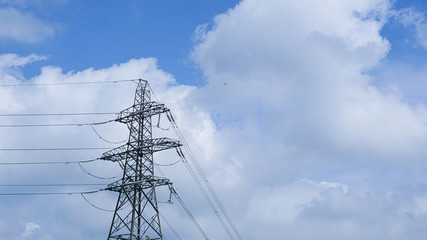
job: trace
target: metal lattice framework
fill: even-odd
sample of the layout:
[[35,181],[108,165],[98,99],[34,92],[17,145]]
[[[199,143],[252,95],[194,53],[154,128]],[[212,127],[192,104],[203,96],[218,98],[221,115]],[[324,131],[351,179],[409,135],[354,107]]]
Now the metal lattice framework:
[[164,113],[170,111],[163,105],[151,100],[150,88],[146,80],[139,80],[135,95],[134,105],[122,111],[115,121],[127,124],[130,131],[128,142],[124,145],[104,153],[101,158],[110,161],[118,162],[123,170],[123,178],[109,185],[107,190],[119,192],[119,194],[109,234],[108,239],[132,240],[151,239],[163,239],[156,196],[156,187],[167,185],[172,185],[169,179],[154,176],[153,152],[165,150],[182,146],[179,141],[167,138],[152,139],[152,124],[151,117],[158,114]]

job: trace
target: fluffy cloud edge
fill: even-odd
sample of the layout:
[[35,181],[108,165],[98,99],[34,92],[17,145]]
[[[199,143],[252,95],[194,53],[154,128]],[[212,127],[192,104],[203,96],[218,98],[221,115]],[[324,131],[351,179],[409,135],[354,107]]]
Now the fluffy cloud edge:
[[24,43],[35,43],[40,42],[50,37],[54,36],[57,29],[54,25],[45,22],[33,16],[32,14],[23,12],[14,8],[0,8],[0,39],[5,40],[11,40]]

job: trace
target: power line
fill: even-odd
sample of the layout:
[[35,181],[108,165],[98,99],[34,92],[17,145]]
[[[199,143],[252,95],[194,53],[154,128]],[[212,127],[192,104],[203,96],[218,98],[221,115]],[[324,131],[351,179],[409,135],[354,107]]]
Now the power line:
[[178,163],[184,161],[181,159],[179,160],[178,160],[172,163],[168,164],[164,164],[154,163],[154,165],[164,167],[168,166],[172,166]]
[[[229,224],[239,239],[242,240],[241,236],[220,200],[207,178],[199,164],[195,156],[189,146],[186,140],[177,125],[170,111],[166,112],[168,118],[171,123],[174,130],[176,134],[189,154],[191,160],[196,169],[203,181],[206,187],[215,201],[219,207],[222,213],[226,218]],[[217,211],[210,198],[201,184],[198,178],[194,172],[191,167],[185,159],[184,155],[181,152],[184,162],[191,175],[195,181],[202,193],[220,222],[230,238],[230,239],[234,240],[234,237],[232,236],[230,231]],[[158,100],[151,87],[150,86],[150,90],[155,98],[158,102]]]
[[0,184],[0,187],[48,187],[73,186],[105,186],[109,184],[107,183],[102,184],[100,183],[77,183],[73,184]]
[[88,200],[84,195],[86,193],[81,193],[81,195],[85,201],[95,208],[102,211],[110,212],[114,212],[114,210],[112,210],[101,208],[95,205]]
[[[224,221],[219,214],[211,199],[206,191],[203,187],[200,181],[192,168],[186,159],[184,162],[186,167],[193,179],[196,183],[199,189],[202,193],[212,210],[213,211],[220,222],[222,226],[228,235],[230,239],[234,240],[234,238],[231,233],[227,226],[225,225]],[[180,139],[184,144],[184,146],[188,148],[184,138],[184,141]],[[181,138],[181,137],[176,131],[176,129],[174,125],[174,129],[179,138]],[[185,159],[183,154],[181,152],[181,158],[182,156],[184,160]]]
[[204,231],[194,217],[176,191],[173,187],[170,187],[170,189],[172,193],[178,201],[185,211],[190,218],[193,222],[196,227],[197,227],[199,231],[203,236],[205,240],[207,240],[209,239],[205,232]]
[[48,124],[12,124],[0,125],[0,128],[12,128],[31,127],[59,127],[78,126],[89,126],[105,124],[112,122],[115,122],[115,120],[109,120],[107,121],[98,122],[86,123],[66,123]]
[[234,240],[234,238],[228,228],[225,224],[224,221],[219,214],[219,213],[213,203],[209,196],[203,187],[200,181],[197,177],[192,168],[187,161],[184,161],[185,165],[190,173],[193,179],[196,183],[206,200],[214,213],[220,222],[222,226],[228,235],[230,239]]
[[0,165],[39,165],[58,164],[76,164],[92,162],[96,161],[101,160],[100,158],[97,158],[93,159],[77,161],[48,161],[30,162],[0,162]]
[[127,140],[117,141],[110,141],[106,139],[99,134],[94,127],[94,125],[90,125],[94,133],[102,140],[108,143],[112,144],[116,144],[125,143],[126,141]]
[[79,116],[98,115],[116,115],[119,113],[111,112],[88,112],[84,113],[33,113],[11,114],[0,114],[0,117],[25,117],[44,116]]
[[85,194],[90,194],[95,193],[106,190],[104,189],[100,189],[91,191],[75,192],[26,192],[8,193],[0,193],[0,196],[28,196],[45,195],[66,195]]
[[64,151],[91,150],[101,150],[110,149],[112,148],[104,147],[77,147],[75,148],[0,148],[0,151]]
[[95,175],[91,173],[83,167],[81,163],[79,162],[78,164],[82,172],[92,177],[100,179],[112,179],[116,178],[120,176],[120,174],[117,175],[112,177],[102,177]]
[[[177,125],[172,116],[170,112],[168,112],[168,118],[172,124],[174,130],[176,134],[182,143],[184,147],[187,151],[190,157],[190,159],[195,167],[199,175],[202,179],[206,187],[215,201],[219,207],[222,213],[225,217],[227,221],[232,228],[234,232],[240,240],[242,240],[242,237],[229,216],[227,211],[224,207],[209,181],[208,180],[203,170],[199,164],[196,158],[183,135]],[[234,239],[230,232],[228,228],[224,223],[222,219],[219,215],[211,201],[209,196],[206,193],[204,189],[190,166],[187,161],[183,161],[193,178],[196,182],[209,204],[223,226],[230,238]],[[181,153],[183,158],[185,159],[184,155]]]
[[167,225],[175,235],[178,238],[176,239],[182,240],[182,239],[178,233],[167,220],[159,211],[159,214],[162,219]]
[[17,84],[0,84],[0,87],[24,87],[43,86],[51,86],[70,85],[77,85],[96,84],[114,83],[133,82],[140,80],[138,79],[127,79],[126,80],[122,80],[102,81],[97,81],[77,82],[61,82],[41,83],[37,83]]
[[[172,196],[173,194],[182,206],[184,210],[192,221],[193,223],[199,231],[203,236],[205,240],[207,240],[209,239],[204,231],[192,214],[188,208],[180,197],[176,191],[176,189],[171,186],[169,186],[169,188]],[[162,177],[166,177],[165,176],[162,170],[156,165],[155,166],[156,168]],[[166,222],[166,219],[164,219],[167,225],[171,225],[170,224]],[[180,238],[179,235],[178,238]],[[161,215],[160,216],[163,218]]]

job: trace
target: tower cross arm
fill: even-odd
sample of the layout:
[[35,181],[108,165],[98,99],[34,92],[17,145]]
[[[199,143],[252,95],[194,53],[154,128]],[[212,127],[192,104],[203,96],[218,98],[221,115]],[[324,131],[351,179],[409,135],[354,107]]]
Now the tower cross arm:
[[110,150],[102,154],[101,158],[99,159],[116,162],[117,161],[123,160],[125,159],[127,154],[130,152],[128,143],[126,143],[126,144]]
[[156,138],[142,143],[142,145],[133,142],[125,144],[119,147],[113,149],[102,154],[100,159],[104,160],[113,161],[113,162],[118,161],[125,159],[128,154],[132,152],[152,153],[182,146],[182,144],[177,140],[169,138],[163,137],[165,138]]
[[116,122],[127,123],[131,122],[135,120],[135,118],[143,117],[143,118],[152,116],[163,113],[167,112],[170,110],[163,104],[162,104],[152,101],[135,106],[132,106],[120,112],[115,120]]
[[135,190],[140,191],[143,189],[145,189],[162,186],[167,185],[171,186],[173,184],[172,183],[169,179],[160,177],[152,176],[146,176],[141,180],[139,181],[123,182],[123,180],[119,180],[109,184],[105,190],[119,192],[123,190],[124,189],[128,192]]
[[181,147],[182,145],[180,142],[180,141],[174,139],[163,137],[165,138],[160,138],[152,139],[152,141],[147,143],[149,144],[146,146],[142,146],[143,149],[149,149],[153,152],[156,152],[166,150],[168,149]]

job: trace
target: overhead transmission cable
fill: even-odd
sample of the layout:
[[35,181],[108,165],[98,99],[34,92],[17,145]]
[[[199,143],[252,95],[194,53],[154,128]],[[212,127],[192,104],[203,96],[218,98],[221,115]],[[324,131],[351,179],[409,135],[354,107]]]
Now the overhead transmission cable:
[[[176,134],[189,154],[191,160],[193,164],[196,168],[199,174],[218,206],[220,207],[221,211],[240,240],[242,239],[239,233],[233,223],[227,212],[221,203],[217,195],[210,184],[203,171],[198,163],[187,142],[182,134],[173,118],[172,113],[171,115],[170,111],[166,113],[169,120]],[[196,183],[208,203],[220,222],[222,226],[228,235],[231,240],[234,240],[234,238],[230,231],[216,209],[215,206],[209,196],[206,192],[197,176],[194,172],[191,166],[187,162],[183,153],[178,151],[178,153],[183,160],[193,179]],[[150,86],[150,90],[156,100],[158,100],[151,87]]]
[[46,116],[79,116],[98,115],[116,115],[119,113],[111,112],[89,112],[83,113],[85,112],[81,113],[14,113],[0,114],[0,117],[30,117],[41,116],[39,117]]
[[[190,174],[205,198],[214,213],[220,222],[222,226],[228,235],[230,239],[234,240],[234,238],[227,226],[226,226],[224,221],[220,215],[208,194],[202,185],[202,184],[194,171],[191,166],[186,160],[184,154],[183,156],[182,152],[178,154],[184,159],[184,161],[185,165]],[[174,125],[174,129],[177,135],[183,143],[183,146],[189,149],[186,142],[185,141],[182,137],[176,130],[175,126]],[[205,183],[206,185],[206,180]]]
[[0,128],[11,128],[30,127],[58,127],[77,126],[90,126],[106,124],[108,123],[115,122],[115,120],[108,120],[106,121],[97,122],[87,123],[65,123],[45,124],[6,124],[0,125]]
[[[197,160],[195,156],[179,128],[172,116],[170,112],[168,112],[168,118],[171,122],[174,130],[176,134],[182,143],[189,156],[189,157],[196,169],[199,175],[203,181],[210,194],[213,198],[216,203],[219,207],[222,213],[225,217],[227,221],[236,235],[237,235],[238,239],[243,240],[239,232],[235,226],[229,215],[227,211],[224,207],[209,181],[208,180],[203,170]],[[204,193],[205,197],[210,204],[213,210],[216,214],[221,223],[231,239],[234,239],[231,234],[227,226],[223,222],[222,218],[217,213],[216,209],[213,205],[208,195]],[[196,182],[200,181],[195,175],[191,167],[186,160],[184,162]],[[198,184],[201,191],[205,192],[204,188],[199,186],[202,184]],[[185,160],[185,156],[181,153],[182,156]]]
[[119,144],[127,142],[125,141],[127,140],[117,141],[111,141],[106,139],[99,134],[94,127],[94,125],[90,125],[94,133],[102,140],[108,143],[115,144]]
[[[11,128],[34,127],[57,127],[80,126],[90,126],[94,133],[102,140],[108,143],[114,144],[118,144],[125,143],[127,140],[117,141],[111,141],[106,139],[99,134],[93,126],[100,125],[117,121],[115,120],[108,120],[106,121],[87,123],[68,123],[46,124],[12,124],[0,125],[0,128]],[[63,115],[70,116],[74,116],[79,115],[77,116],[88,115],[98,115],[113,114],[117,115],[117,113],[47,113],[43,114],[35,113],[31,113],[29,114],[0,114],[0,116],[17,117],[48,116],[65,116]]]
[[0,151],[72,151],[91,150],[101,150],[110,149],[112,148],[106,147],[81,147],[67,148],[63,147],[65,148],[0,148]]
[[104,184],[98,183],[73,183],[71,184],[0,184],[0,187],[56,187],[75,186],[104,186],[109,184],[103,183]]
[[95,175],[91,173],[83,167],[81,163],[78,163],[79,166],[82,172],[92,177],[100,179],[114,179],[120,176],[122,174],[115,175],[117,176],[109,177],[102,177]]
[[0,162],[0,165],[39,165],[58,164],[74,164],[87,163],[97,161],[102,159],[99,158],[95,158],[93,159],[77,161],[47,161],[29,162]]
[[167,225],[177,238],[177,239],[182,240],[182,239],[178,233],[167,220],[159,211],[159,214],[162,219],[162,221],[164,221]]
[[171,186],[170,185],[170,189],[172,193],[178,201],[185,211],[190,218],[193,222],[196,227],[197,227],[199,231],[203,236],[205,240],[209,240],[209,239],[206,234],[197,221],[190,211],[181,198],[177,193],[175,189]]
[[23,84],[25,83],[19,84],[0,84],[0,87],[24,87],[43,86],[51,86],[70,85],[77,85],[96,84],[117,83],[130,82],[134,82],[140,80],[138,79],[123,79],[125,80],[121,80],[101,81],[97,81],[77,82],[61,82],[41,83],[31,83]]
[[[205,240],[207,240],[209,239],[204,231],[200,225],[194,217],[188,208],[178,194],[174,188],[170,185],[169,184],[169,188],[172,196],[173,194],[183,208],[186,213],[192,221],[193,223],[202,235],[203,236]],[[156,165],[155,167],[162,177],[166,178],[166,177],[162,170]]]
[[222,226],[228,235],[230,239],[234,240],[234,238],[228,228],[225,224],[224,221],[219,214],[209,196],[203,187],[200,181],[192,168],[188,163],[186,160],[184,162],[187,169],[190,173],[190,174],[205,198],[212,210],[220,222]]
[[154,163],[154,165],[158,166],[162,166],[163,167],[177,165],[175,164],[179,163],[183,161],[181,158],[180,160],[178,160],[172,163],[168,164],[164,164]]
[[84,195],[86,193],[81,193],[82,198],[93,207],[99,210],[109,212],[114,212],[114,210],[106,209],[99,207],[94,204],[87,199]]
[[7,193],[0,193],[0,196],[27,196],[44,195],[68,195],[85,194],[90,194],[100,192],[106,190],[104,189],[99,189],[97,190],[90,191],[74,192],[25,192]]

